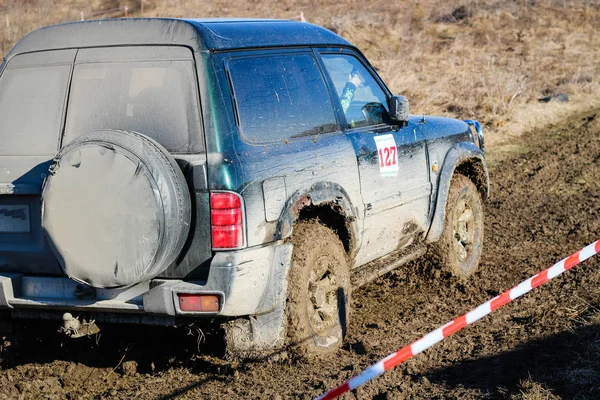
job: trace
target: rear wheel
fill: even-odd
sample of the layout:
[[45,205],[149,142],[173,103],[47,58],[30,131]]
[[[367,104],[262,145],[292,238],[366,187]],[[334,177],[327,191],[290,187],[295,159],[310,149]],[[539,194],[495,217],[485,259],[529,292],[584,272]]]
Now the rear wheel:
[[350,275],[347,257],[342,243],[335,233],[326,227],[314,222],[303,222],[294,227],[293,239],[294,245],[292,264],[289,275],[286,311],[288,323],[287,331],[290,347],[296,355],[322,354],[330,352],[340,347],[345,336],[348,324],[350,297]]
[[483,208],[481,196],[473,182],[465,176],[456,173],[452,179],[446,205],[446,211],[444,231],[439,241],[432,245],[433,259],[442,266],[445,270],[462,279],[466,279],[474,273],[478,267],[483,245]]

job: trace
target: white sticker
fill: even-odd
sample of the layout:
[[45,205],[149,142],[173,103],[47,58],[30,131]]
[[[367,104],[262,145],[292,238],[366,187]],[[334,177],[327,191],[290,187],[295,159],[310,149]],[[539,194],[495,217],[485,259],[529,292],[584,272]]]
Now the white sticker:
[[380,173],[383,176],[396,176],[399,168],[398,165],[398,157],[396,144],[393,135],[387,134],[388,135],[375,136],[374,139],[376,144],[379,161]]

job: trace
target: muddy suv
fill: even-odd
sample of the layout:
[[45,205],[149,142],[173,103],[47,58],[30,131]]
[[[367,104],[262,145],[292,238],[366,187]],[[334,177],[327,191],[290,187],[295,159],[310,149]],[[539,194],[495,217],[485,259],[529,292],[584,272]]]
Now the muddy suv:
[[201,318],[222,325],[228,351],[243,355],[288,346],[301,354],[331,351],[341,344],[348,322],[351,289],[427,253],[440,266],[464,279],[476,269],[482,249],[483,229],[482,199],[489,193],[483,134],[478,122],[409,115],[407,100],[392,94],[360,51],[335,33],[307,23],[260,20],[125,19],[81,22],[47,27],[27,35],[10,51],[0,69],[0,308],[13,318],[64,318],[63,330],[74,337],[86,332],[90,322],[182,325]]

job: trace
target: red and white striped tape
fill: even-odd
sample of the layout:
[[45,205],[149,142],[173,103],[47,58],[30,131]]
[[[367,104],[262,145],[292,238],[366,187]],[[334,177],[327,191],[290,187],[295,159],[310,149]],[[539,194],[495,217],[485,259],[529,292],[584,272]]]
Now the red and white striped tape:
[[333,399],[366,383],[387,371],[420,353],[467,326],[486,316],[497,309],[559,275],[600,252],[600,240],[589,245],[538,274],[530,278],[511,289],[499,295],[458,318],[431,332],[415,342],[391,354],[386,357],[336,388],[331,390],[318,398],[318,400]]

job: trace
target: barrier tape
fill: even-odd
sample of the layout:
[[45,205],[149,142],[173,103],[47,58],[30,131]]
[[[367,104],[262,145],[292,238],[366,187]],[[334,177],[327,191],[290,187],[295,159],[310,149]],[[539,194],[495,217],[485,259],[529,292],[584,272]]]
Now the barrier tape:
[[317,398],[319,400],[334,399],[343,394],[353,390],[377,377],[385,372],[433,346],[444,339],[487,315],[575,266],[600,252],[600,239],[552,266],[528,279],[511,289],[497,296],[467,313],[435,330],[409,345],[389,355],[371,366],[358,375],[352,378],[341,385]]

